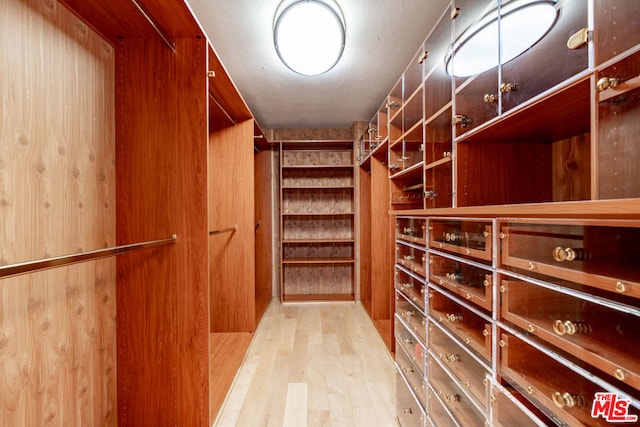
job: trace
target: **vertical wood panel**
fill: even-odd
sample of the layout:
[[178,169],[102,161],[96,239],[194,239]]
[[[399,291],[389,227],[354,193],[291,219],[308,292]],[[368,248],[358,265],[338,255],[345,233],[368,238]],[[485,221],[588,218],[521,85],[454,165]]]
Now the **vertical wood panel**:
[[[0,115],[0,265],[107,247],[115,244],[114,52],[111,46],[55,1],[0,0],[0,91],[2,97]],[[109,259],[54,269],[2,280],[0,284],[0,425],[116,425],[115,334],[115,260]]]
[[371,211],[372,195],[371,172],[364,169],[359,169],[360,210],[359,255],[360,277],[360,296],[363,306],[371,317],[372,315],[372,297],[371,280],[372,251],[371,236],[372,232],[371,225]]
[[211,230],[226,228],[237,224],[238,228],[236,232],[213,235],[209,237],[210,292],[210,312],[211,332],[251,332],[255,330],[255,234],[253,141],[254,129],[253,120],[247,120],[231,127],[221,128],[210,133],[209,141],[209,226]]
[[255,258],[256,280],[256,324],[260,320],[272,296],[272,276],[274,261],[273,255],[272,208],[272,193],[271,188],[272,178],[272,150],[264,150],[255,154],[254,158],[255,164],[255,213],[256,225],[255,239],[256,249]]
[[123,243],[166,237],[176,233],[179,240],[172,246],[118,257],[118,339],[119,425],[206,425],[208,421],[208,350],[207,209],[206,42],[202,40],[177,40],[175,55],[159,40],[126,40],[118,47],[117,68],[117,100],[118,242]]

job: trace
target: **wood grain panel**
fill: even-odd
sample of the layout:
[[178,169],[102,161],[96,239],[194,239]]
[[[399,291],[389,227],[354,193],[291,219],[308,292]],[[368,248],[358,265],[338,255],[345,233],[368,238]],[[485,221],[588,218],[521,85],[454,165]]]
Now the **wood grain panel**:
[[[0,265],[107,247],[115,245],[114,84],[114,55],[112,47],[55,1],[0,0],[0,91],[3,95],[0,115]],[[115,260],[109,259],[49,270],[2,280],[0,284],[0,425],[116,425],[115,337]]]
[[117,218],[119,243],[152,239],[177,234],[179,240],[172,246],[118,257],[118,425],[206,425],[209,420],[208,338],[207,205],[207,146],[206,43],[203,39],[179,40],[175,48],[188,54],[174,55],[160,40],[124,40],[118,48],[117,67],[117,167],[118,201]]
[[586,200],[590,198],[591,190],[591,162],[590,139],[589,134],[574,137],[564,140],[555,142],[552,149],[553,169],[553,201]]
[[371,181],[371,173],[363,169],[359,169],[359,188],[360,220],[359,225],[360,229],[359,236],[359,261],[360,279],[359,283],[360,287],[360,298],[364,308],[371,317],[372,315],[371,269],[372,261],[372,251],[371,236],[372,232],[371,225],[371,196],[373,191]]
[[256,324],[258,323],[272,297],[274,259],[273,254],[273,238],[272,223],[273,219],[272,206],[273,199],[272,192],[272,150],[258,151],[254,156],[255,172],[254,180],[255,196],[255,217],[256,221],[255,232],[255,243],[256,247],[255,258],[256,281],[255,290],[256,312]]
[[221,128],[212,122],[211,128],[216,130],[209,135],[209,224],[210,230],[226,228],[237,224],[238,228],[236,232],[213,235],[209,237],[210,295],[210,322],[211,332],[253,332],[256,326],[255,291],[255,219],[253,127],[253,120],[248,120],[231,127]]

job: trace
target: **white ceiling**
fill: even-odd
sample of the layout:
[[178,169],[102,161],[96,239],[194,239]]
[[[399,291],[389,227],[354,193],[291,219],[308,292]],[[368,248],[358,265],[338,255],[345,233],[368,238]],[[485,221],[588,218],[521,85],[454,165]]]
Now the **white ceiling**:
[[280,0],[187,0],[225,67],[261,128],[348,128],[357,120],[370,120],[378,109],[444,10],[450,0],[337,0],[345,15],[347,31],[344,54],[338,64],[326,74],[313,77],[302,76],[293,72],[280,62],[273,45],[272,27],[274,14]]

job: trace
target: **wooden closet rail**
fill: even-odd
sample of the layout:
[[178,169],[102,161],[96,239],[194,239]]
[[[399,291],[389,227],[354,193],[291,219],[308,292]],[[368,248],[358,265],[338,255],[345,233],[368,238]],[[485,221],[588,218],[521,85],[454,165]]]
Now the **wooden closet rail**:
[[234,232],[238,230],[238,228],[237,224],[234,224],[234,226],[226,228],[210,231],[209,233],[210,237],[212,235],[219,234],[227,232]]
[[118,246],[90,251],[26,262],[4,266],[0,266],[0,279],[18,275],[77,263],[121,254],[133,251],[151,248],[168,244],[176,243],[177,237],[174,233],[172,237],[168,238]]
[[131,2],[139,11],[149,23],[164,42],[175,54],[175,43],[169,41],[165,36],[160,30],[156,24],[145,10],[140,6],[136,0],[131,0]]

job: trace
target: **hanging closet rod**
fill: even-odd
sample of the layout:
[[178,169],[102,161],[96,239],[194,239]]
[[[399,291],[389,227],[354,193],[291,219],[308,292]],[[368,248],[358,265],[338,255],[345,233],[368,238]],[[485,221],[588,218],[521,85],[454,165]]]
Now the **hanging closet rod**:
[[163,245],[175,243],[178,237],[174,234],[172,237],[168,238],[132,244],[118,246],[90,251],[26,262],[4,266],[0,266],[0,278],[4,278],[46,269],[68,265],[77,263],[121,254],[133,251],[151,248]]
[[149,23],[164,42],[175,54],[175,43],[169,41],[160,30],[150,16],[146,12],[137,2],[136,0],[131,0],[132,3],[139,11]]
[[210,237],[212,235],[219,234],[227,232],[234,232],[238,230],[238,228],[237,224],[234,224],[234,226],[226,228],[210,231],[209,233]]
[[230,121],[231,123],[235,125],[237,123],[236,122],[231,116],[222,106],[214,96],[210,93],[209,92],[209,96],[210,98]]

